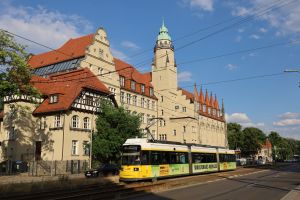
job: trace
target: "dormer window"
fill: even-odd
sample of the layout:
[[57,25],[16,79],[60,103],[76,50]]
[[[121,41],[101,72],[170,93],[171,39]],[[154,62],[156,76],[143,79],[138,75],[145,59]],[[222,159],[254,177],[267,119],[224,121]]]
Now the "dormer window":
[[145,94],[145,85],[143,84],[141,84],[141,93],[144,94]]
[[58,101],[58,95],[56,94],[54,95],[50,95],[50,101],[48,102],[53,103],[57,103]]
[[93,97],[88,95],[86,95],[85,100],[86,105],[92,106],[93,104]]
[[131,90],[135,91],[136,89],[136,82],[132,80],[131,81]]
[[123,87],[125,86],[125,78],[121,76],[120,77],[120,86]]
[[150,96],[154,96],[154,92],[153,88],[150,87]]

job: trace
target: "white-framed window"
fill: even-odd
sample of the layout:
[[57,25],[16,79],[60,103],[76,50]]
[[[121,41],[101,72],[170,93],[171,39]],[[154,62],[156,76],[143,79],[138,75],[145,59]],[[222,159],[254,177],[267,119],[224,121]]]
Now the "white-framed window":
[[144,94],[145,94],[145,85],[143,84],[141,84],[141,93]]
[[146,104],[147,109],[150,109],[150,101],[151,100],[147,99]]
[[124,92],[121,92],[120,95],[120,101],[123,102],[125,101],[125,96]]
[[215,117],[216,113],[216,109],[212,109],[212,113]]
[[176,129],[173,130],[173,135],[176,136]]
[[145,100],[144,98],[141,98],[141,107],[144,108]]
[[102,67],[98,67],[98,75],[103,75],[104,69]]
[[155,110],[155,101],[152,101],[152,110]]
[[203,105],[203,112],[206,112],[206,105]]
[[46,117],[40,117],[38,120],[38,129],[40,130],[44,130],[46,127]]
[[212,108],[208,107],[208,114],[211,114],[211,109]]
[[127,104],[130,104],[131,102],[131,94],[127,93]]
[[72,117],[71,124],[72,128],[79,128],[79,116],[75,115],[73,116]]
[[182,111],[185,112],[186,112],[186,107],[182,107]]
[[123,87],[125,86],[125,77],[121,76],[120,77],[120,86]]
[[58,95],[56,94],[52,95],[50,95],[50,99],[49,103],[57,103],[58,101]]
[[133,97],[133,105],[137,106],[135,105],[137,105],[137,96],[135,94]]
[[90,129],[90,121],[89,117],[85,117],[83,120],[83,128],[86,129]]
[[196,130],[195,126],[192,126],[192,132],[195,133],[196,131]]
[[131,90],[135,91],[136,89],[136,82],[132,80],[131,81]]
[[87,141],[83,141],[83,155],[88,156],[90,153],[90,149],[89,142]]
[[56,115],[54,118],[54,127],[61,127],[62,126],[61,121],[61,116],[60,115]]
[[85,97],[85,104],[91,106],[93,106],[93,96],[87,95]]
[[150,96],[154,96],[154,91],[152,87],[150,87]]
[[76,140],[72,140],[72,150],[71,151],[72,155],[78,155],[78,141]]

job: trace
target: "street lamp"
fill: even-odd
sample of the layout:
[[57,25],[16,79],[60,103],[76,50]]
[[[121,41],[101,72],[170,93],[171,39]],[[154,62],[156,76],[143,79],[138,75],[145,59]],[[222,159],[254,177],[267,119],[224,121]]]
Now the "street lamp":
[[95,104],[95,110],[93,111],[92,118],[92,129],[90,137],[90,143],[89,158],[90,156],[89,161],[89,167],[91,170],[92,166],[92,149],[93,135],[96,124],[94,126],[95,121],[94,123],[94,118],[95,114],[97,111],[98,106],[100,103],[101,98],[104,97],[108,97],[116,95],[114,93],[110,93],[110,94],[102,96],[96,99]]

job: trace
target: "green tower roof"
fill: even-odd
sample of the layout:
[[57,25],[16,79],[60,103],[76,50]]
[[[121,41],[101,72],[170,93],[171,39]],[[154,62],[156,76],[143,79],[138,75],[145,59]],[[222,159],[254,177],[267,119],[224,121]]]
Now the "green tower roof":
[[164,20],[160,29],[159,34],[157,38],[157,40],[170,40],[171,42],[171,37],[169,36],[167,27],[165,26],[164,22]]

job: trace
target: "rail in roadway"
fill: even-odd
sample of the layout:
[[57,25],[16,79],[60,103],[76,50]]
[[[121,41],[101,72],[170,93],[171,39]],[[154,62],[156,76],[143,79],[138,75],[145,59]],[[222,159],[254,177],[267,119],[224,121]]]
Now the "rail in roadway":
[[239,168],[238,170],[232,171],[223,172],[207,174],[190,176],[184,177],[160,180],[154,183],[148,182],[142,182],[130,184],[120,184],[112,183],[105,185],[100,185],[95,184],[91,185],[87,185],[80,188],[71,189],[62,189],[53,191],[39,192],[29,194],[13,195],[1,197],[1,199],[9,199],[20,200],[29,199],[33,200],[37,199],[41,200],[42,199],[48,200],[50,199],[54,200],[73,199],[104,199],[102,200],[111,199],[129,199],[135,196],[141,196],[154,195],[154,193],[162,191],[189,185],[198,184],[204,184],[209,182],[213,182],[236,177],[244,176],[250,174],[266,171],[266,169],[262,168]]

